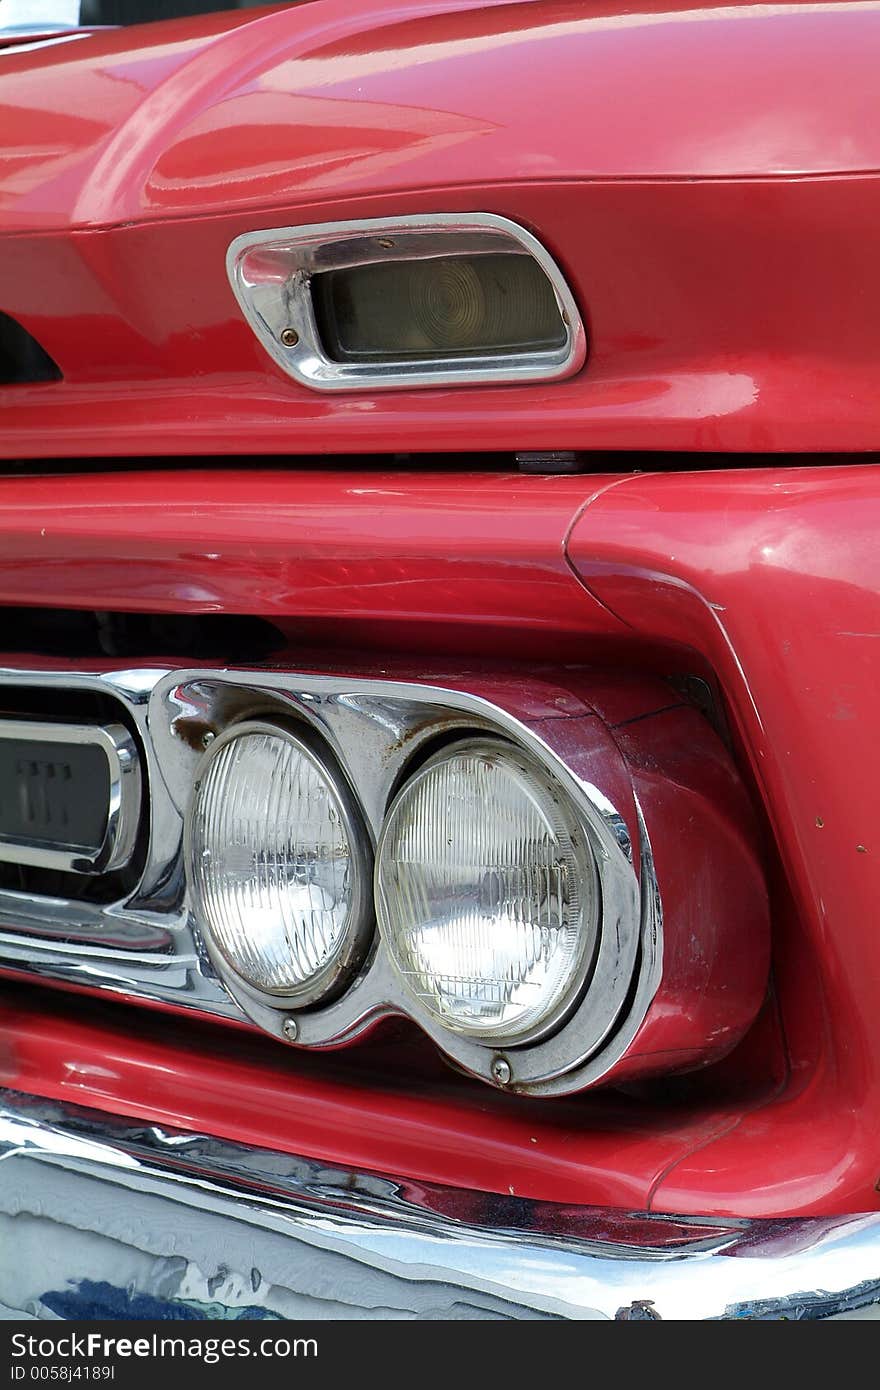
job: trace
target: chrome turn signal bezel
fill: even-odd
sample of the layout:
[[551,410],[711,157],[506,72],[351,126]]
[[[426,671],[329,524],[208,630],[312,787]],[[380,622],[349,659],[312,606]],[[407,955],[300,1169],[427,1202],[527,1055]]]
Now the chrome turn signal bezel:
[[[245,233],[231,242],[226,257],[227,276],[240,308],[264,349],[285,373],[314,390],[331,391],[521,383],[564,378],[579,370],[586,358],[587,342],[583,321],[573,295],[558,264],[534,235],[510,219],[490,213],[444,213],[285,227]],[[366,362],[336,361],[327,354],[317,322],[311,291],[311,277],[322,272],[385,262],[494,252],[514,253],[531,257],[546,275],[554,295],[564,335],[561,346],[527,352],[502,352],[412,360],[400,358]]]

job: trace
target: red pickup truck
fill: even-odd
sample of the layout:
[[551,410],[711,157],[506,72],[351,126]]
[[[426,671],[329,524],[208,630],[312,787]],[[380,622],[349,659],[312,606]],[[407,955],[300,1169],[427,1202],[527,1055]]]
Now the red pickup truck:
[[35,11],[0,34],[0,1309],[42,1318],[346,1317],[807,1318],[875,1314],[880,1303],[880,739],[880,344],[880,11],[874,3],[664,4],[651,0],[315,0],[267,8],[58,0],[54,23]]

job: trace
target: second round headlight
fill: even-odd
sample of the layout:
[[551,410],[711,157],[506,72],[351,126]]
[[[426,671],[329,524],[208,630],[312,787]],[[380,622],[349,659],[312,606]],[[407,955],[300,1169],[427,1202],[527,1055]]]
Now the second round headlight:
[[502,740],[473,738],[459,742],[430,759],[401,790],[388,815],[377,852],[376,901],[379,924],[394,968],[404,986],[437,1021],[452,1031],[484,1041],[521,1041],[539,1035],[561,1020],[583,986],[598,941],[599,893],[596,863],[587,835],[566,795],[537,762]]
[[369,853],[358,815],[341,780],[306,742],[281,725],[250,721],[230,728],[213,744],[195,788],[187,830],[187,868],[192,908],[205,936],[231,972],[226,982],[290,1006],[307,1005],[332,994],[362,957],[369,925]]

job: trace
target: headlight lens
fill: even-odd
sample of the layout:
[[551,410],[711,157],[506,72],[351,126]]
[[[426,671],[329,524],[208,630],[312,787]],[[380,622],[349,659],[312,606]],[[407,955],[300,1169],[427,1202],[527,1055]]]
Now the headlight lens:
[[359,956],[369,918],[366,908],[368,893],[365,838],[345,789],[306,744],[285,729],[267,724],[247,723],[232,729],[214,744],[196,788],[188,828],[187,858],[192,909],[207,936],[237,976],[256,990],[304,1004],[329,993]]
[[393,964],[405,986],[442,1025],[459,1033],[485,1040],[516,1040],[534,1036],[560,1020],[583,986],[597,942],[599,894],[595,860],[583,828],[563,789],[518,749],[499,740],[477,739],[462,741],[430,760],[401,791],[386,820],[377,857],[377,916]]

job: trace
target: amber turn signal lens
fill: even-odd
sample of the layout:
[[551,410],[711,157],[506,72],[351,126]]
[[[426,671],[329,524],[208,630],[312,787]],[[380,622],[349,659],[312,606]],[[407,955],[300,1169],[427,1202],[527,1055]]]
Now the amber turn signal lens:
[[529,256],[510,252],[381,262],[330,271],[312,277],[312,293],[318,331],[328,358],[340,362],[382,359],[423,361],[441,358],[534,352],[564,347],[567,332],[552,285],[540,266]]

